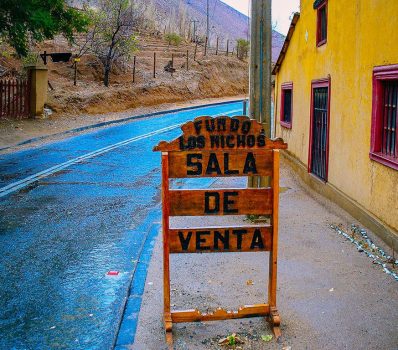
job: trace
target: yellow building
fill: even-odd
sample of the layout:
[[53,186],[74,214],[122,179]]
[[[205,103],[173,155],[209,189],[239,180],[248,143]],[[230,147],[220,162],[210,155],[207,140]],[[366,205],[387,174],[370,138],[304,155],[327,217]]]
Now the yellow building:
[[275,89],[275,134],[289,144],[289,150],[284,155],[307,183],[322,194],[336,202],[362,223],[380,235],[389,245],[394,244],[398,250],[398,111],[398,35],[397,24],[398,0],[301,0],[300,14],[295,14],[284,45],[273,72],[276,76]]

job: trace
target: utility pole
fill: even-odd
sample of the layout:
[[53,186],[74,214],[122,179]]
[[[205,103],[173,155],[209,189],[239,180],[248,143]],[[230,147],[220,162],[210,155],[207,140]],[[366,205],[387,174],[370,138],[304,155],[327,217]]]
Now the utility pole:
[[247,25],[247,42],[249,42],[250,38],[250,9],[251,3],[252,2],[248,1],[248,8]]
[[191,23],[193,23],[193,42],[197,42],[197,38],[196,34],[197,30],[197,25],[195,24],[199,22],[199,20],[191,20]]
[[262,123],[267,137],[271,137],[271,61],[272,39],[271,10],[271,0],[252,0],[251,19],[251,48],[250,71],[250,117]]
[[[271,138],[271,61],[272,39],[271,4],[271,0],[252,0],[251,11],[251,41],[250,72],[250,109],[249,114],[250,118],[255,119],[263,125],[266,137]],[[261,178],[261,180],[255,177],[249,177],[249,187],[267,186],[267,178]]]
[[207,19],[206,32],[206,36],[208,39],[207,43],[208,45],[209,39],[209,0],[207,0]]

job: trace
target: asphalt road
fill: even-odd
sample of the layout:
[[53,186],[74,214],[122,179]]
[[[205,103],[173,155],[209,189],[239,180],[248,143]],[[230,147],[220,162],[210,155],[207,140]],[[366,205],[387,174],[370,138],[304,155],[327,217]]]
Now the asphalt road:
[[[0,349],[106,349],[133,340],[146,276],[146,270],[158,231],[157,223],[160,219],[160,155],[151,150],[161,140],[171,140],[180,134],[179,125],[200,115],[241,115],[242,104],[238,102],[164,114],[102,129],[31,149],[0,156]],[[122,319],[126,303],[128,309],[134,311],[135,319]]]

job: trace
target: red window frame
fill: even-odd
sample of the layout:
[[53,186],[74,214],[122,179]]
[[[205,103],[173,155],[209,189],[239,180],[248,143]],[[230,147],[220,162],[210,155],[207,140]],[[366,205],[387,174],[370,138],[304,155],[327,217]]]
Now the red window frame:
[[[287,83],[283,83],[281,86],[281,102],[280,121],[280,125],[284,127],[290,129],[292,128],[293,112],[293,85],[292,81]],[[288,90],[292,91],[291,92],[291,107],[290,122],[286,122],[284,119],[285,111],[285,92]]]
[[[383,83],[390,80],[398,80],[398,64],[393,65],[373,67],[373,87],[372,110],[371,140],[370,154],[369,155],[371,159],[396,170],[398,170],[398,155],[395,157],[387,155],[381,152],[382,147],[383,119],[384,88]],[[396,142],[396,150],[398,150],[398,136]]]
[[[328,26],[328,6],[327,8],[328,1],[326,0],[325,1],[320,3],[317,8],[317,26],[316,41],[317,47],[319,47],[325,44],[326,44],[327,40]],[[326,27],[326,37],[323,39],[321,39],[321,33],[322,29],[321,22],[322,19],[321,12],[324,8],[325,9],[326,17],[325,15]]]
[[326,170],[325,182],[329,181],[328,180],[329,160],[329,145],[330,123],[330,110],[331,88],[331,81],[330,77],[321,79],[312,80],[311,85],[311,94],[310,117],[310,126],[309,139],[308,162],[307,170],[310,174],[312,171],[311,165],[312,163],[313,129],[313,120],[314,100],[313,102],[314,90],[315,88],[328,87],[328,102],[327,100],[328,108],[327,122],[328,124],[326,138]]

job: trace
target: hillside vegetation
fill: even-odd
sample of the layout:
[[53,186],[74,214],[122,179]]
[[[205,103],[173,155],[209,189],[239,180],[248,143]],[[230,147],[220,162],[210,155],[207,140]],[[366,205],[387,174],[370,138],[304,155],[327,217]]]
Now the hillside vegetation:
[[[81,8],[91,21],[88,33],[75,34],[73,45],[61,36],[39,43],[32,42],[29,55],[19,60],[3,43],[0,58],[0,75],[5,76],[21,75],[23,64],[41,62],[39,52],[70,52],[79,60],[76,64],[77,84],[73,83],[75,71],[73,60],[66,63],[53,63],[49,58],[48,63],[50,87],[47,105],[55,115],[64,114],[80,115],[122,111],[133,108],[205,98],[244,95],[248,93],[248,69],[247,44],[248,18],[219,0],[210,0],[211,46],[205,55],[203,41],[205,33],[206,0],[135,0],[131,2],[127,0],[97,0],[85,1],[76,0],[68,2],[74,7]],[[280,33],[274,32],[273,57],[279,53],[283,37]],[[241,42],[245,49],[237,54],[236,49],[237,42]],[[191,19],[196,19],[196,37],[194,37]],[[219,48],[218,55],[215,49],[215,40],[219,37]],[[229,40],[229,55],[226,54],[226,40]],[[165,70],[166,66],[173,66],[172,70]],[[154,68],[154,55],[156,55],[156,63]]]
[[[94,56],[84,55],[78,65],[78,77],[77,86],[73,85],[74,70],[69,63],[48,63],[49,78],[54,90],[49,92],[49,106],[55,113],[87,114],[102,113],[125,110],[131,108],[203,98],[243,95],[248,93],[248,63],[240,60],[235,56],[222,54],[217,55],[213,54],[204,55],[203,48],[198,48],[196,61],[192,60],[195,48],[192,44],[182,44],[177,47],[169,46],[164,39],[145,35],[140,35],[139,40],[139,50],[136,54],[136,71],[135,80],[133,84],[133,60],[114,66],[111,73],[111,85],[109,89],[102,84],[102,65]],[[63,45],[48,42],[41,48],[48,50],[61,49]],[[175,73],[166,72],[164,68],[174,55],[174,63]],[[156,78],[153,78],[153,61],[154,53],[156,53]],[[189,53],[188,62],[188,71],[186,67],[186,57],[187,49]]]

